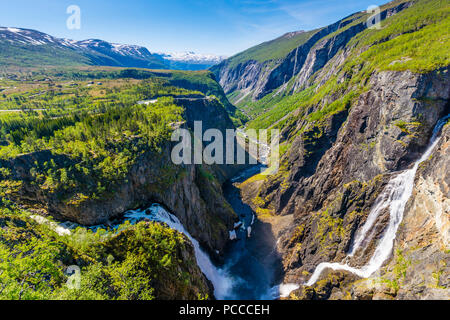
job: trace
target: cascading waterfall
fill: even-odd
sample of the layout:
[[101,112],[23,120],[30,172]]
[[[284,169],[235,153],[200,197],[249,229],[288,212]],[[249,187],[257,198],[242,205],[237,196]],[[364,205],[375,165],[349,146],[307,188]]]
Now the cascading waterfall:
[[271,288],[267,296],[268,297],[263,297],[264,299],[262,300],[269,299],[276,300],[276,299],[289,297],[290,293],[295,290],[299,288],[299,285],[298,285],[294,283],[285,283],[287,284],[282,283]]
[[233,285],[232,281],[225,271],[214,266],[207,253],[202,250],[197,240],[192,237],[186,230],[177,217],[169,213],[161,206],[157,204],[153,204],[149,209],[128,211],[124,216],[126,220],[137,221],[146,219],[167,224],[171,228],[180,232],[187,236],[194,246],[194,250],[198,266],[205,275],[212,283],[214,287],[214,294],[217,299],[222,299],[227,296]]
[[450,117],[449,115],[438,121],[434,129],[433,134],[427,149],[420,159],[416,161],[413,167],[399,174],[390,181],[378,198],[366,222],[355,239],[352,250],[347,257],[352,257],[356,251],[360,248],[366,238],[368,233],[372,228],[380,214],[384,209],[389,207],[390,216],[389,223],[370,260],[366,265],[359,269],[352,267],[347,264],[333,263],[320,263],[316,268],[312,276],[305,285],[312,286],[319,278],[321,274],[325,269],[330,268],[334,270],[345,270],[353,273],[363,278],[368,278],[383,265],[388,258],[392,251],[397,231],[400,224],[403,219],[404,210],[407,202],[411,196],[413,191],[415,175],[419,166],[423,161],[427,160],[439,141],[439,134],[442,128]]

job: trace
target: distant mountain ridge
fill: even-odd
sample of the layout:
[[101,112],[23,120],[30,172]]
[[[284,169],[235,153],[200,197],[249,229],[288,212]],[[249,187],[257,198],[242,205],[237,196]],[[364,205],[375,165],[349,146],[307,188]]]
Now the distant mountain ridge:
[[198,54],[194,52],[190,51],[191,52],[178,52],[166,54],[167,53],[161,53],[164,59],[169,62],[170,69],[176,69],[187,70],[185,69],[194,70],[198,70],[207,69],[221,62],[227,58],[226,56],[220,56],[209,54]]
[[163,53],[153,53],[143,46],[112,43],[98,39],[90,39],[78,41],[55,37],[39,31],[27,29],[8,27],[0,27],[0,66],[33,67],[39,65],[93,65],[158,69],[199,70],[206,69],[222,61],[225,57],[197,54],[193,52],[167,54]]

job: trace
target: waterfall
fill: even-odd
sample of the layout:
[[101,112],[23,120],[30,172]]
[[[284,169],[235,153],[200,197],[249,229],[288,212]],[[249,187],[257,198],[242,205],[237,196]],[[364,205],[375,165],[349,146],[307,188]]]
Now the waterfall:
[[282,298],[286,298],[289,297],[290,293],[295,290],[299,288],[299,285],[292,283],[289,283],[285,284],[280,284],[275,286],[270,289],[268,294],[262,298],[264,300],[270,299],[274,300]]
[[449,115],[438,121],[434,129],[429,145],[427,149],[420,159],[416,161],[411,169],[406,170],[390,180],[380,196],[376,200],[375,205],[371,211],[366,222],[356,237],[352,249],[347,257],[352,257],[358,248],[360,248],[369,231],[373,226],[380,214],[385,208],[389,208],[389,223],[375,250],[373,255],[368,263],[360,269],[352,267],[347,264],[333,263],[320,263],[316,268],[312,276],[305,285],[312,286],[319,278],[321,274],[325,269],[330,268],[334,270],[345,270],[353,273],[363,278],[368,278],[383,265],[390,255],[392,251],[397,231],[403,217],[405,206],[412,194],[414,185],[415,176],[419,166],[423,161],[427,160],[439,141],[439,134],[442,128],[450,117]]
[[295,55],[295,61],[293,71],[292,77],[294,77],[296,73],[297,64],[298,58],[298,51],[299,47],[297,47]]
[[194,247],[195,256],[199,267],[205,275],[212,283],[214,287],[214,294],[217,299],[223,299],[228,294],[232,287],[232,281],[225,271],[214,266],[207,253],[202,250],[197,240],[192,237],[186,230],[177,217],[171,214],[158,204],[153,204],[149,209],[128,211],[124,216],[126,220],[137,221],[146,219],[167,224],[171,228],[176,230],[182,233],[188,237]]

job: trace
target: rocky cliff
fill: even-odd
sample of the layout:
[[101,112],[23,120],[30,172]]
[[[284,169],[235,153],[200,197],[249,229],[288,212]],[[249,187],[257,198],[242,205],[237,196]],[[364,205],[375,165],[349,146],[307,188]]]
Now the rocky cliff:
[[[81,201],[64,201],[59,194],[44,189],[34,182],[33,169],[36,163],[40,164],[53,160],[56,166],[72,166],[76,163],[62,155],[55,156],[48,150],[19,156],[9,160],[2,160],[1,167],[11,169],[12,175],[9,179],[13,181],[22,181],[21,186],[11,197],[14,201],[36,208],[43,208],[50,214],[61,220],[67,220],[86,225],[92,225],[108,223],[121,216],[125,211],[149,205],[153,202],[160,203],[177,216],[190,233],[215,256],[223,250],[228,239],[228,230],[231,230],[236,218],[235,214],[222,195],[221,184],[239,170],[239,166],[218,165],[214,167],[203,165],[174,165],[171,160],[171,151],[176,142],[166,141],[158,152],[149,151],[140,155],[121,184],[107,196],[96,199],[85,199]],[[193,131],[194,121],[202,121],[204,131],[210,128],[216,128],[224,132],[234,127],[223,105],[215,98],[186,97],[174,100],[176,104],[184,107],[185,127]]]
[[[381,17],[383,22],[381,31],[365,29],[357,17],[345,27],[315,43],[296,74],[288,84],[277,87],[275,94],[267,91],[258,106],[266,112],[249,122],[249,128],[279,128],[283,151],[279,173],[271,176],[254,178],[240,185],[243,197],[263,219],[273,223],[279,251],[283,258],[284,282],[298,284],[300,288],[291,294],[291,298],[310,299],[425,299],[433,298],[448,299],[448,185],[447,164],[448,124],[443,131],[443,137],[429,160],[421,164],[415,180],[413,193],[407,204],[392,252],[381,268],[367,279],[348,271],[325,270],[312,286],[305,285],[321,262],[334,262],[360,268],[366,266],[386,232],[391,218],[387,208],[381,211],[370,231],[362,249],[349,256],[356,238],[368,220],[369,213],[377,206],[389,181],[411,167],[427,148],[435,126],[439,119],[450,113],[450,80],[447,53],[436,60],[437,64],[429,64],[429,57],[420,57],[404,44],[406,40],[418,36],[417,47],[424,47],[427,40],[441,50],[449,43],[429,34],[434,27],[438,31],[448,14],[448,8],[437,1],[396,2],[382,6]],[[442,12],[441,21],[426,22],[427,10],[434,10],[436,18]],[[282,219],[276,216],[290,217],[294,222],[279,231]],[[418,23],[416,27],[409,23],[413,18]],[[274,98],[278,93],[286,98]],[[291,69],[285,75],[290,78]]]
[[[298,45],[285,56],[275,59],[259,61],[252,59],[239,59],[240,63],[234,62],[242,55],[246,55],[246,51],[211,68],[227,94],[233,95],[232,102],[238,105],[247,99],[258,100],[277,89],[278,92],[286,90],[297,90],[303,87],[308,79],[317,71],[323,68],[331,58],[344,48],[351,38],[368,27],[365,14],[361,19],[361,13],[357,13],[326,27],[308,32],[298,41]],[[411,2],[403,1],[396,1],[391,5],[384,7],[380,14],[381,21],[403,10],[409,6]],[[268,44],[267,50],[277,50],[276,46],[280,43]],[[291,35],[287,34],[280,39],[287,38]]]
[[395,242],[393,258],[379,273],[366,280],[355,283],[350,289],[353,298],[358,298],[362,297],[376,299],[450,299],[449,265],[450,261],[450,207],[449,176],[450,128],[448,124],[443,130],[441,140],[428,161],[424,162],[417,173],[414,185],[413,195],[407,204],[404,217]]

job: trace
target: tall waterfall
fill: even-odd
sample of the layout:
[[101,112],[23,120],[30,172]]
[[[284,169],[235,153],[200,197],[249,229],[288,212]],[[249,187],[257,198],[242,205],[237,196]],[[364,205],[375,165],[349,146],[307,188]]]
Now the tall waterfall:
[[356,251],[360,248],[380,214],[384,209],[389,208],[389,223],[370,260],[366,265],[359,269],[352,267],[347,264],[333,263],[320,263],[316,268],[313,274],[306,284],[308,286],[313,285],[319,278],[321,274],[325,269],[330,268],[334,270],[345,270],[353,273],[363,278],[368,278],[383,265],[388,258],[392,251],[397,231],[403,217],[405,206],[412,194],[415,176],[419,166],[423,161],[427,160],[438,143],[440,139],[439,134],[442,128],[450,117],[450,115],[447,116],[438,121],[434,129],[433,134],[427,149],[420,159],[416,161],[413,167],[399,174],[390,181],[376,201],[374,206],[369,215],[366,222],[356,237],[351,251],[347,257],[352,257]]
[[127,212],[124,217],[128,220],[137,221],[147,219],[158,222],[165,223],[171,228],[181,232],[189,238],[193,245],[198,266],[205,275],[212,283],[214,287],[214,294],[217,299],[223,299],[232,288],[232,281],[225,271],[214,266],[207,253],[202,250],[197,240],[192,237],[186,230],[177,217],[169,213],[161,205],[154,204],[149,209],[143,210],[135,210]]

